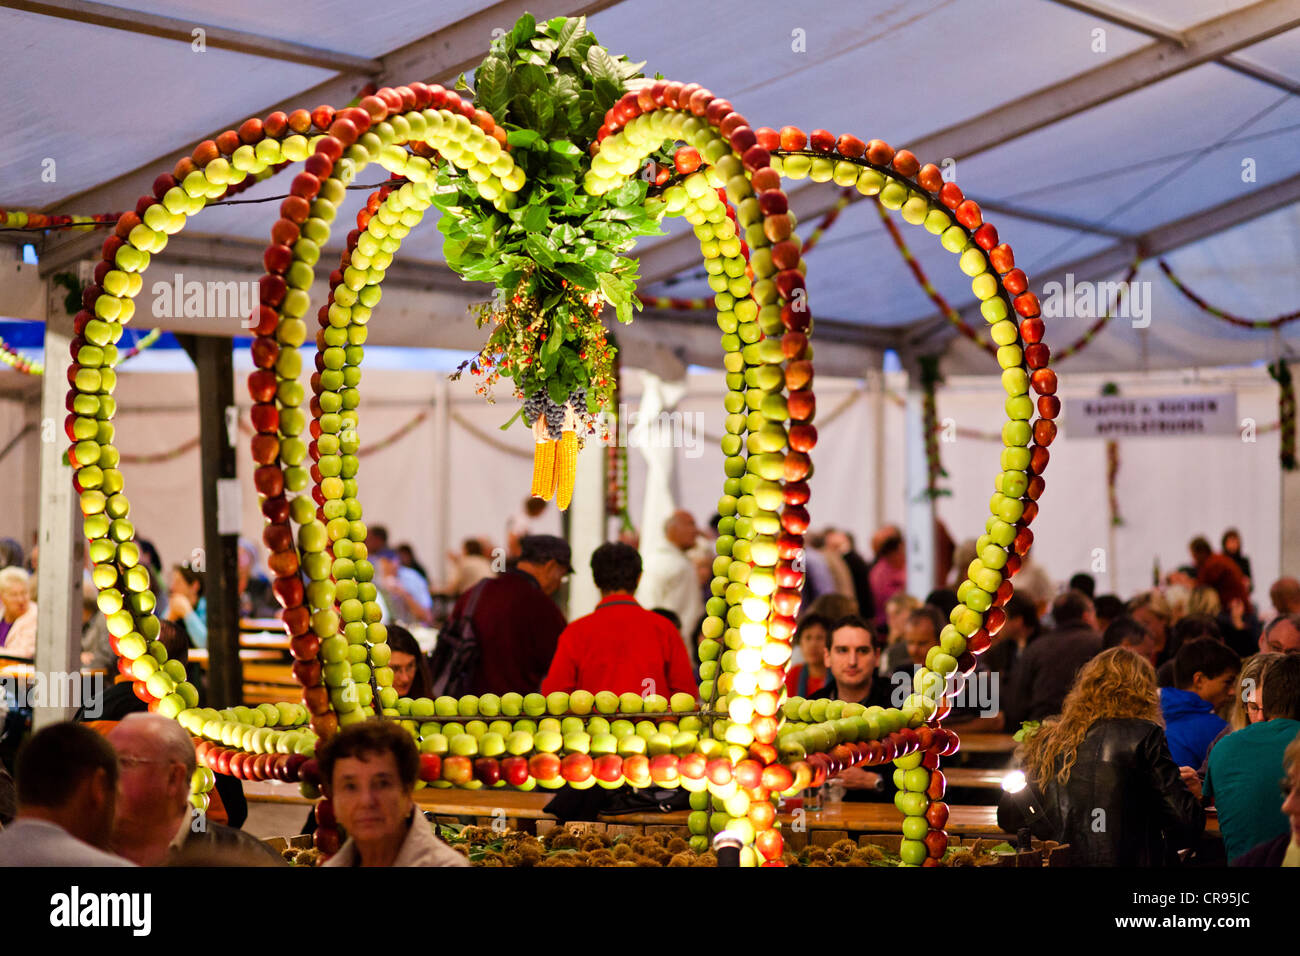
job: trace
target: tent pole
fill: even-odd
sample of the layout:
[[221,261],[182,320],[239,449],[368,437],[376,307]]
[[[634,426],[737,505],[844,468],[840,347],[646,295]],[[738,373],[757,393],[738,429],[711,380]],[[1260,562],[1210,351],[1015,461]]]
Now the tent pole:
[[196,557],[202,562],[209,658],[205,705],[220,708],[243,703],[242,665],[239,655],[239,623],[237,581],[238,539],[241,517],[240,497],[242,488],[237,477],[235,448],[239,441],[237,407],[235,403],[232,341],[226,337],[181,335],[177,337],[196,367],[198,378],[201,480],[204,535],[202,553],[182,557],[193,566]]
[[905,521],[908,592],[923,600],[933,587],[935,563],[934,503],[928,494],[928,468],[925,445],[923,404],[924,392],[920,385],[919,367],[909,362],[904,425],[905,463]]
[[[63,291],[47,280],[48,308],[45,330],[44,375],[42,381],[39,499],[38,610],[34,663],[37,674],[45,675],[45,688],[69,687],[68,675],[80,675],[82,584],[85,544],[80,528],[78,500],[72,481],[72,470],[63,458],[68,445],[60,426],[66,414],[67,370],[71,363],[69,346],[74,334],[73,319],[63,307]],[[80,700],[60,694],[64,706],[34,706],[33,725],[35,730],[73,718]],[[89,262],[78,265],[83,282],[91,279]]]
[[575,482],[572,503],[569,510],[569,539],[574,570],[569,582],[567,616],[570,621],[593,611],[601,596],[593,581],[590,565],[591,554],[605,541],[604,492],[605,462],[605,446],[593,435],[586,442],[586,446],[577,456]]
[[434,494],[435,532],[434,536],[435,550],[433,565],[436,569],[436,581],[448,582],[452,570],[448,563],[447,554],[450,547],[450,506],[451,484],[450,423],[451,400],[449,383],[444,376],[439,376],[436,386],[435,397],[433,448],[435,481]]

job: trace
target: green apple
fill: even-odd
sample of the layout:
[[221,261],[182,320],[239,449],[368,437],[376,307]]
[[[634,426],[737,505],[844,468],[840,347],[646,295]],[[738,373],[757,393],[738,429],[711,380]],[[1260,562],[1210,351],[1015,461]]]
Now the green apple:
[[697,703],[694,695],[687,693],[676,693],[671,698],[669,702],[670,709],[675,713],[682,713],[692,711],[696,709]]
[[478,698],[478,715],[486,717],[495,717],[501,713],[501,698],[494,694],[484,694]]
[[459,715],[459,703],[456,698],[448,696],[439,696],[433,703],[433,711],[429,714],[417,713],[414,707],[412,712],[414,716],[428,716],[435,715],[439,717],[454,717]]
[[578,731],[563,735],[563,744],[565,751],[573,753],[589,753],[591,744],[591,736],[582,731]]
[[902,833],[905,840],[916,841],[922,841],[929,829],[929,824],[924,816],[908,816],[903,818]]
[[506,752],[506,746],[505,741],[500,733],[495,733],[489,732],[484,734],[478,741],[478,747],[480,755],[487,757],[496,757]]
[[635,735],[635,726],[631,721],[624,719],[616,719],[610,723],[610,733],[617,738],[621,739],[628,736]]
[[563,734],[562,723],[560,719],[552,717],[546,717],[537,722],[537,731],[549,731]]
[[574,714],[583,715],[590,714],[594,705],[595,699],[593,694],[584,690],[576,690],[568,697],[568,710]]
[[488,732],[488,726],[486,722],[477,719],[466,722],[464,731],[479,739]]
[[617,753],[618,739],[612,733],[599,733],[591,735],[589,748],[588,752],[594,756],[613,754]]
[[451,737],[449,741],[449,750],[453,755],[471,757],[476,756],[479,751],[478,739],[469,734],[461,733]]
[[643,701],[639,695],[630,692],[620,695],[619,700],[619,712],[627,714],[634,714],[641,713]]
[[515,692],[510,692],[500,696],[500,714],[511,717],[520,715],[523,711],[523,696]]
[[523,755],[529,753],[533,748],[534,741],[532,733],[521,730],[515,730],[505,738],[505,748],[513,755]]
[[428,754],[443,755],[449,752],[449,742],[447,737],[439,733],[440,734],[433,734],[423,737],[420,742],[420,752]]
[[460,716],[471,717],[478,715],[479,698],[475,695],[464,695],[457,702],[457,712]]
[[553,753],[560,751],[564,744],[564,739],[558,731],[540,730],[534,736],[534,747],[538,752]]
[[560,732],[565,735],[573,733],[579,733],[586,732],[586,727],[583,720],[579,717],[573,716],[569,716],[560,719]]
[[547,712],[547,698],[540,694],[536,693],[531,693],[524,696],[522,703],[523,713],[530,717],[539,717],[543,715]]
[[569,710],[570,696],[568,693],[557,691],[546,696],[546,712],[557,716],[565,713]]
[[603,714],[612,714],[618,712],[620,700],[618,695],[608,691],[601,691],[594,695],[594,707],[597,712]]
[[630,734],[623,737],[618,740],[617,749],[618,754],[624,756],[636,754],[645,754],[647,750],[647,744],[645,738],[635,734]]

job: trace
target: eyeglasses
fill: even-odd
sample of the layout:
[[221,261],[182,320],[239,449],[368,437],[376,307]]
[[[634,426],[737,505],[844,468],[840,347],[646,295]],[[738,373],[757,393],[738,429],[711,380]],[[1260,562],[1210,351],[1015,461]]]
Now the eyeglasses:
[[128,756],[119,756],[118,760],[120,765],[125,768],[132,768],[138,766],[153,764],[165,764],[170,762],[160,759],[139,758]]

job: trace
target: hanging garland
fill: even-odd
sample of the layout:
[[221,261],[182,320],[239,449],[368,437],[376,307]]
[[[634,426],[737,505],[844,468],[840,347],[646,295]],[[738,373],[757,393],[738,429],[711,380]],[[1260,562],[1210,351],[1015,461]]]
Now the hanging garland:
[[30,375],[37,376],[44,375],[44,366],[40,361],[28,358],[15,350],[0,337],[0,361],[19,372]]
[[1282,468],[1287,471],[1297,470],[1296,445],[1296,400],[1294,387],[1289,365],[1284,359],[1280,359],[1268,366],[1269,375],[1279,384],[1279,419],[1281,430],[1281,444],[1280,459]]
[[936,387],[942,380],[939,370],[939,357],[935,355],[919,356],[920,376],[923,396],[922,401],[923,426],[927,467],[927,484],[925,495],[932,500],[952,493],[948,489],[939,488],[939,479],[949,477],[940,460],[938,434],[939,426],[936,407]]
[[1161,270],[1178,291],[1186,298],[1203,311],[1212,316],[1238,327],[1256,330],[1276,329],[1300,318],[1300,310],[1280,315],[1270,319],[1255,320],[1241,317],[1211,305],[1204,299],[1193,291],[1175,275],[1165,259],[1161,259],[1157,261]]
[[[918,283],[939,309],[946,319],[966,337],[990,354],[997,356],[997,347],[983,340],[976,331],[933,285],[906,243],[900,231],[885,208],[877,200],[876,209],[894,244]],[[1079,352],[1093,340],[1115,315],[1123,295],[1138,271],[1141,259],[1136,257],[1121,282],[1116,299],[1105,315],[1098,319],[1083,335],[1057,354],[1058,362]],[[1007,260],[1009,288],[1025,288],[1024,276],[1020,269],[1009,268],[1014,264]],[[986,223],[983,228],[992,230],[976,241],[986,248],[996,247],[998,240],[996,231]],[[1042,320],[1026,332],[1039,336],[1034,341],[1042,340]],[[1010,255],[1008,251],[1000,256]]]

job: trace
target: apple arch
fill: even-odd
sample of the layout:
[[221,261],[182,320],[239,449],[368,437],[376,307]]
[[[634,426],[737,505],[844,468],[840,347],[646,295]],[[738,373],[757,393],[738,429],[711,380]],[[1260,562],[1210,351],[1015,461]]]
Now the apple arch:
[[[697,814],[711,808],[709,827],[739,832],[745,864],[778,863],[783,848],[774,802],[848,766],[896,764],[905,819],[905,862],[935,865],[946,844],[941,757],[958,749],[957,736],[941,726],[953,696],[1002,625],[1012,578],[1029,546],[1058,406],[1036,299],[996,230],[939,170],[879,141],[786,142],[771,130],[754,131],[729,103],[694,85],[657,81],[623,97],[607,115],[583,186],[597,196],[625,182],[662,145],[685,140],[705,161],[650,200],[694,225],[714,296],[728,385],[722,520],[701,649],[699,702],[672,708],[660,698],[600,716],[566,706],[552,717],[579,717],[587,743],[611,719],[649,719],[660,727],[647,746],[598,755],[533,739],[526,787],[679,785],[692,791]],[[328,741],[341,726],[375,717],[401,720],[416,738],[444,737],[474,717],[525,720],[515,702],[460,706],[455,721],[435,722],[436,703],[397,698],[358,498],[360,368],[367,329],[388,266],[433,200],[436,160],[456,165],[503,212],[526,183],[492,117],[443,88],[413,84],[380,91],[357,107],[272,115],[203,143],[116,224],[75,321],[67,430],[99,597],[119,664],[143,700],[211,744],[209,764],[242,775],[298,779],[309,766],[303,753],[286,761],[261,758],[311,735]],[[815,436],[811,332],[802,258],[780,175],[850,185],[938,237],[970,278],[998,350],[1007,400],[1006,442],[988,520],[950,622],[904,699],[887,709],[786,699],[784,685],[803,580],[802,554]],[[252,344],[253,453],[271,571],[305,706],[283,710],[275,728],[226,719],[199,707],[197,693],[162,647],[146,570],[140,564],[113,436],[116,347],[153,254],[226,187],[285,162],[303,163],[271,231]],[[308,292],[346,186],[372,161],[395,178],[368,198],[320,308],[308,414],[304,413],[299,348],[307,339]],[[433,787],[501,785],[500,774],[434,747],[422,775]]]

